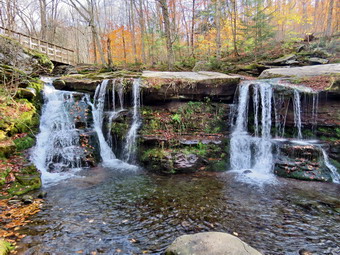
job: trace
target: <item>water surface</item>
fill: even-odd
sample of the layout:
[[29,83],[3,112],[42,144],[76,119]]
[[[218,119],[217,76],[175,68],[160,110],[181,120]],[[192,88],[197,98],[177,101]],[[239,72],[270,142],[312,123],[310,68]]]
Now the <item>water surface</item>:
[[238,181],[234,173],[209,173],[185,175],[163,176],[154,175],[143,172],[120,171],[98,167],[80,172],[81,177],[67,180],[45,189],[48,194],[44,209],[33,218],[34,222],[21,230],[28,236],[21,241],[19,252],[26,254],[107,254],[141,254],[147,251],[151,254],[161,254],[168,245],[177,237],[184,234],[208,231],[236,232],[241,239],[266,254],[298,254],[299,250],[304,248],[319,254],[340,254],[339,241],[339,213],[335,210],[340,208],[338,197],[340,185],[329,183],[306,182],[279,178],[277,184],[266,184],[258,186]]

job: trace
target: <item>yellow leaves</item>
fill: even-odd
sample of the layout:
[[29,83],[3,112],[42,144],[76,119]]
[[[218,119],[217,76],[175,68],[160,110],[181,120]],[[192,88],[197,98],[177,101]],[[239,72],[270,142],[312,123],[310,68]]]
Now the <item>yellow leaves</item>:
[[25,225],[29,223],[28,217],[32,216],[41,210],[43,200],[39,199],[33,201],[33,203],[26,205],[16,204],[12,205],[8,204],[8,200],[0,200],[0,225],[1,223],[0,237],[6,238],[8,241],[13,243],[15,239],[20,239],[26,236],[17,232],[20,228],[20,227]]

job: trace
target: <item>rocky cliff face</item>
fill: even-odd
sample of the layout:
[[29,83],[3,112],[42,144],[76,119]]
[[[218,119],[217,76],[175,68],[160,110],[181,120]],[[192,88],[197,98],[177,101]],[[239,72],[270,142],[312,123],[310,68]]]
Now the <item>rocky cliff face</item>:
[[[138,148],[138,162],[148,170],[160,173],[178,173],[207,170],[223,171],[229,168],[229,124],[230,111],[240,78],[211,72],[149,72],[125,74],[121,72],[111,72],[77,76],[71,75],[55,81],[55,86],[60,89],[77,90],[92,93],[103,78],[110,79],[119,79],[123,87],[125,101],[130,101],[131,96],[132,78],[138,78],[142,79],[141,96],[142,100],[141,115],[143,123],[139,131]],[[339,138],[339,108],[339,97],[337,79],[320,87],[321,91],[317,94],[310,89],[300,91],[301,103],[301,121],[304,138],[320,139],[332,146],[324,146],[330,153],[331,160],[337,160],[338,155],[334,145]],[[310,180],[329,181],[330,178],[322,161],[322,156],[318,148],[313,148],[315,157],[311,159],[306,156],[310,154],[308,148],[284,145],[287,147],[277,160],[276,173],[281,176]],[[285,137],[296,137],[296,129],[294,121],[294,91],[288,86],[299,87],[304,81],[299,81],[293,78],[290,85],[286,86],[289,81],[285,80],[282,84],[274,88],[275,94],[275,104],[281,104],[281,108],[277,107],[277,116],[272,116],[273,123],[272,128],[277,128],[274,122],[276,118],[285,125]],[[109,128],[118,148],[121,148],[131,121],[131,117],[128,111],[122,111]],[[303,153],[289,153],[290,150],[298,151],[302,148]],[[297,161],[298,155],[306,158],[300,162]],[[250,102],[249,115],[254,110]],[[248,121],[252,131],[252,121]],[[273,134],[279,130],[272,130]],[[114,153],[119,156],[118,150]]]

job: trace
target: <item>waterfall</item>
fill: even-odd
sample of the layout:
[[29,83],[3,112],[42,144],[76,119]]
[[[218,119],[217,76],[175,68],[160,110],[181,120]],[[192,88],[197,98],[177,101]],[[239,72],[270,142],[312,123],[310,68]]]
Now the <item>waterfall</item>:
[[124,89],[121,79],[118,84],[118,95],[120,106],[120,110],[123,110],[124,108]]
[[102,160],[104,164],[108,164],[109,163],[116,158],[110,147],[106,141],[102,131],[104,115],[104,109],[106,90],[109,80],[103,80],[103,82],[97,86],[94,97],[93,103],[91,103],[91,101],[88,95],[87,96],[87,101],[89,105],[90,105],[92,109],[92,113],[94,124],[94,128],[97,134],[99,142],[100,148],[100,153]]
[[334,183],[340,183],[340,175],[337,170],[337,168],[330,163],[329,158],[326,152],[322,147],[321,149],[324,159],[325,164],[329,170],[330,170],[332,179]]
[[234,131],[231,136],[230,144],[231,148],[231,165],[232,169],[250,169],[251,165],[250,136],[246,132],[248,105],[248,99],[249,89],[250,83],[245,83],[239,87],[239,101],[237,111],[236,125]]
[[133,162],[135,159],[136,145],[137,131],[141,124],[140,113],[139,111],[140,107],[140,84],[141,80],[139,79],[134,79],[133,84],[133,99],[132,97],[133,103],[133,117],[132,124],[127,134],[126,139],[124,150],[124,160],[127,162]]
[[294,124],[298,131],[298,139],[302,139],[301,124],[301,101],[300,94],[298,90],[294,89],[294,109]]
[[312,108],[312,128],[314,135],[317,127],[318,106],[319,102],[319,95],[318,93],[314,93],[313,95]]
[[[232,133],[230,142],[231,150],[231,168],[235,170],[251,170],[255,176],[268,177],[273,167],[272,146],[270,139],[271,121],[272,88],[270,84],[266,82],[256,82],[254,85],[253,82],[246,82],[241,85],[239,92],[239,102],[235,129]],[[250,136],[247,131],[248,117],[249,88],[252,86],[254,90],[254,96],[253,103],[254,101],[255,122],[254,120],[255,128],[255,137]],[[259,105],[261,102],[261,136],[256,136],[256,134],[259,134],[258,127],[258,117]]]
[[255,136],[258,136],[259,132],[258,114],[259,110],[259,94],[258,96],[259,91],[259,87],[255,85],[253,88],[254,90],[253,98],[254,116],[254,129]]
[[32,161],[42,173],[42,178],[44,183],[54,181],[69,176],[71,173],[65,173],[58,175],[52,173],[63,172],[67,170],[78,169],[84,166],[84,162],[85,152],[80,143],[80,137],[81,131],[76,128],[76,123],[81,117],[85,123],[85,113],[87,106],[85,99],[86,95],[80,93],[61,91],[55,89],[52,85],[52,79],[45,79],[45,84],[43,92],[44,100],[40,122],[40,132],[37,136],[36,145],[33,149],[31,157]]
[[[299,140],[286,140],[278,139],[280,135],[283,137],[289,105],[291,98],[285,100],[284,95],[279,93],[282,91],[282,85],[272,80],[246,81],[241,83],[239,87],[239,92],[238,101],[232,109],[232,113],[237,106],[235,125],[231,122],[232,132],[230,142],[230,159],[231,169],[244,173],[240,176],[245,180],[252,180],[257,179],[262,181],[273,181],[273,171],[275,164],[274,159],[280,154],[274,154],[274,149],[280,152],[280,146],[273,146],[279,141],[284,143],[299,144],[315,146],[315,141],[302,140],[301,109],[301,98],[299,89],[305,89],[284,85],[284,87],[293,90],[294,125],[297,129]],[[320,147],[322,151],[325,165],[330,170],[333,181],[336,183],[340,183],[340,176],[337,171],[336,167],[332,165],[325,150]],[[312,94],[312,106],[311,113],[312,125],[316,126],[317,122],[318,94],[313,91],[304,91]],[[252,106],[254,122],[254,136],[250,135],[248,129],[248,116],[250,96],[252,96],[253,105]],[[275,123],[276,130],[275,131],[276,139],[272,139],[271,131],[272,123]],[[308,102],[306,93],[303,103],[306,111]],[[276,96],[273,92],[274,89],[278,88]],[[250,93],[251,89],[253,93]]]

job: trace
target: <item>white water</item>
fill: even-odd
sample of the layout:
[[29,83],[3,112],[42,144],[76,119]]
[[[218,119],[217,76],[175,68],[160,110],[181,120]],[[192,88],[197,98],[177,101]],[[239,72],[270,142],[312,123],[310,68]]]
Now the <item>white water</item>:
[[[40,132],[37,136],[36,146],[33,149],[31,159],[36,166],[42,173],[42,180],[44,184],[54,182],[72,176],[74,171],[79,170],[82,166],[82,159],[84,156],[84,151],[80,144],[79,130],[75,128],[75,118],[70,113],[71,108],[76,104],[74,97],[75,93],[56,90],[52,85],[52,79],[45,79],[45,86],[43,91],[45,103],[43,107],[40,122]],[[84,104],[85,104],[84,97],[79,101]],[[80,96],[78,92],[76,96]],[[62,172],[67,170],[69,172]],[[49,170],[54,172],[49,172]]]
[[325,164],[329,170],[330,170],[332,179],[334,183],[340,183],[340,176],[337,170],[337,168],[330,163],[329,158],[326,152],[322,147],[321,150],[323,154]]
[[140,113],[139,111],[140,107],[140,84],[141,80],[139,79],[134,79],[133,84],[133,117],[132,124],[127,134],[125,143],[124,152],[124,161],[128,162],[132,162],[135,160],[136,146],[137,132],[141,124]]
[[116,158],[110,147],[106,141],[102,131],[104,115],[104,109],[106,90],[109,80],[104,80],[102,83],[97,86],[96,91],[94,97],[93,103],[91,103],[89,96],[87,96],[87,100],[92,109],[92,113],[94,124],[94,129],[96,132],[98,137],[100,148],[100,153],[102,160],[104,164],[111,164],[112,161]]
[[[271,111],[272,89],[271,85],[266,82],[245,82],[240,86],[239,95],[239,102],[235,129],[232,133],[230,142],[231,150],[231,168],[242,172],[245,170],[251,170],[251,172],[246,175],[247,178],[265,180],[272,180],[272,176],[271,172],[273,167],[272,144],[270,140],[271,120]],[[261,103],[261,135],[260,137],[256,135],[254,137],[250,136],[247,130],[248,117],[249,90],[252,86],[254,90],[254,107],[255,115],[258,116],[260,101]],[[255,117],[255,134],[259,133],[258,117]]]
[[298,139],[302,139],[301,124],[301,99],[299,91],[295,89],[294,92],[294,112],[294,124],[298,131]]
[[[279,141],[286,141],[278,135],[283,135],[289,106],[289,100],[284,99],[281,95],[274,97],[273,92],[273,87],[270,80],[264,80],[262,81],[247,81],[242,83],[239,87],[239,95],[237,109],[236,125],[230,124],[233,129],[230,141],[230,157],[231,169],[242,173],[241,178],[252,183],[262,183],[275,180],[272,172],[274,167],[273,143]],[[301,109],[301,99],[299,91],[294,87],[286,87],[293,89],[294,123],[298,133],[298,140],[292,140],[289,142],[304,145],[319,146],[315,140],[302,140]],[[248,131],[248,111],[250,98],[250,89],[253,89],[253,94],[254,132],[254,136],[251,136]],[[340,177],[335,166],[331,164],[324,149],[321,148],[323,155],[325,164],[331,172],[333,182],[339,183]],[[312,116],[313,127],[317,124],[317,116],[318,96],[312,91],[307,90],[308,93],[313,93]],[[276,139],[271,138],[272,114],[275,117]],[[284,114],[281,118],[284,123],[280,123],[279,114],[282,109]],[[261,115],[261,121],[258,119]],[[286,100],[288,105],[285,105]]]

